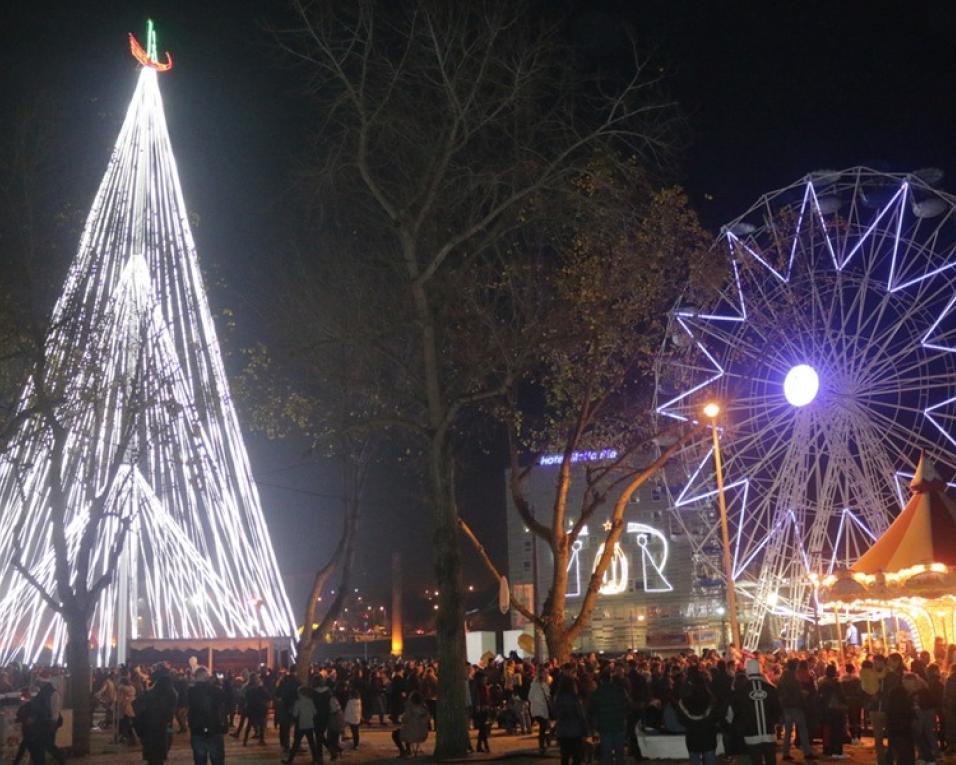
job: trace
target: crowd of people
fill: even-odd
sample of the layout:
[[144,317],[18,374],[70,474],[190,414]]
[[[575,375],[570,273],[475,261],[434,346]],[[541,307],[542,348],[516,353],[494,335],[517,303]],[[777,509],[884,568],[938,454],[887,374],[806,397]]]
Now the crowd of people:
[[[684,652],[664,659],[633,653],[615,657],[580,655],[565,663],[537,663],[515,657],[468,666],[468,680],[463,692],[473,726],[474,750],[489,752],[494,725],[505,734],[535,734],[541,754],[556,744],[563,765],[622,763],[626,755],[642,758],[640,744],[659,736],[682,736],[692,765],[714,765],[720,749],[726,755],[748,754],[752,765],[775,763],[778,749],[786,762],[799,750],[804,760],[844,757],[844,745],[872,736],[878,765],[926,765],[956,751],[956,646],[936,646],[934,652],[874,654],[858,649],[757,653]],[[173,668],[163,664],[106,671],[95,677],[94,697],[102,724],[130,746],[140,746],[147,765],[165,763],[175,733],[188,735],[196,763],[225,763],[224,737],[230,734],[244,746],[277,743],[287,764],[305,753],[313,763],[340,758],[347,747],[359,749],[363,727],[387,727],[399,756],[413,755],[430,734],[438,702],[438,667],[433,661],[337,661],[311,667],[308,682],[301,684],[293,668],[211,674],[205,667]],[[61,700],[53,682],[34,677],[37,693],[17,712],[24,740],[17,762],[28,752],[34,763],[64,759],[54,744]],[[0,675],[0,690],[16,683],[7,672]]]

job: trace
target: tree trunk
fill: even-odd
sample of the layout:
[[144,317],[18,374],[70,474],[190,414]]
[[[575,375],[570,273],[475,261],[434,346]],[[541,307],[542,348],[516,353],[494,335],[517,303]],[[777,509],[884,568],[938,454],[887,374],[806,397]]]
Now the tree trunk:
[[72,750],[75,755],[82,756],[88,755],[90,751],[90,734],[92,723],[91,694],[91,673],[89,639],[89,628],[85,617],[81,616],[67,619],[67,665],[69,672],[69,704],[72,708],[73,716],[73,741]]
[[434,565],[439,592],[436,631],[438,659],[438,706],[437,710],[435,758],[440,760],[463,757],[468,751],[468,722],[465,695],[466,686],[463,588],[461,576],[461,557],[457,531],[457,509],[455,504],[448,458],[442,449],[432,451],[431,478],[434,507]]
[[[345,506],[342,535],[333,554],[323,567],[317,571],[305,610],[303,632],[297,646],[296,675],[301,684],[307,686],[310,681],[310,672],[313,655],[323,636],[341,612],[346,600],[350,582],[354,553],[362,478],[362,468],[354,459],[346,458],[343,462],[343,498]],[[337,572],[339,576],[338,593],[329,605],[321,620],[317,622],[318,601],[326,585]]]
[[544,633],[550,659],[557,661],[559,665],[564,663],[570,660],[572,647],[568,631],[564,625],[548,624],[544,629]]
[[309,687],[311,679],[311,665],[312,657],[319,642],[315,634],[307,640],[302,639],[298,642],[296,660],[296,676],[302,686]]

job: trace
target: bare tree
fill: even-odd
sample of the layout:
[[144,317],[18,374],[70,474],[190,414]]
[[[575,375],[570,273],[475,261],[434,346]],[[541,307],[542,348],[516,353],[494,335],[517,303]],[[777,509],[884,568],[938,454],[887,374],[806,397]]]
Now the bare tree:
[[522,223],[522,210],[535,195],[544,195],[567,180],[601,143],[614,143],[642,161],[657,159],[668,148],[674,117],[673,106],[658,94],[656,76],[635,50],[632,73],[617,85],[584,76],[571,50],[561,44],[558,24],[543,23],[527,4],[496,2],[462,3],[424,2],[331,4],[296,1],[297,25],[276,35],[281,46],[305,67],[320,111],[313,187],[324,206],[348,215],[358,229],[374,231],[380,261],[404,291],[417,348],[407,388],[421,394],[412,406],[403,407],[402,418],[412,422],[421,442],[432,513],[434,564],[440,598],[436,624],[440,667],[436,754],[440,758],[463,755],[468,744],[465,699],[463,613],[458,522],[452,474],[453,427],[468,408],[502,393],[502,380],[490,382],[451,365],[443,354],[451,328],[438,324],[439,300],[449,299],[448,274]]
[[[0,148],[0,237],[5,255],[0,273],[2,354],[0,376],[4,418],[0,424],[0,447],[6,522],[12,530],[1,577],[10,585],[7,565],[66,626],[66,661],[70,675],[68,704],[73,708],[73,751],[81,755],[90,751],[91,622],[105,590],[112,584],[136,511],[125,499],[133,467],[149,446],[168,435],[147,424],[147,413],[161,406],[174,420],[179,407],[169,385],[170,371],[151,366],[148,348],[161,330],[152,319],[151,305],[131,280],[91,311],[76,291],[60,295],[62,269],[74,251],[82,216],[63,190],[67,170],[51,131],[60,123],[49,103],[40,99],[18,113]],[[52,575],[36,563],[49,555]]]
[[[106,375],[113,362],[79,343],[66,352],[50,333],[37,341],[28,363],[27,395],[14,419],[18,427],[4,445],[4,458],[14,471],[33,472],[32,460],[45,459],[46,522],[53,551],[53,587],[41,580],[25,554],[21,541],[25,525],[38,523],[39,518],[27,511],[37,505],[24,500],[11,509],[19,513],[13,532],[11,566],[66,625],[66,660],[70,673],[70,705],[73,710],[73,751],[88,752],[91,725],[90,688],[91,684],[90,625],[102,593],[113,580],[135,515],[120,499],[133,472],[123,469],[135,463],[143,446],[141,414],[148,405],[149,394],[145,382],[145,343],[141,343],[128,375]],[[96,438],[96,427],[108,427],[115,441],[96,451],[102,458],[88,461],[79,474],[70,453],[83,440]],[[77,534],[72,533],[78,505],[86,508],[86,516]],[[107,410],[115,407],[120,411],[119,420],[109,426],[110,414]],[[63,331],[62,322],[50,329]],[[21,491],[37,492],[36,486]]]

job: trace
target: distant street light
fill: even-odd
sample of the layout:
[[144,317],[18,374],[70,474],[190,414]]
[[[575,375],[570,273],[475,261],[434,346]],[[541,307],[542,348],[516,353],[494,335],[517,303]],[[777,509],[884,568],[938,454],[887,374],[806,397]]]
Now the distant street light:
[[710,402],[705,405],[703,412],[710,421],[713,439],[713,449],[720,516],[723,553],[723,567],[726,584],[727,602],[733,644],[737,649],[741,649],[740,629],[739,625],[733,571],[733,566],[730,548],[729,529],[724,488],[722,465],[716,419],[720,412],[720,406],[715,402]]

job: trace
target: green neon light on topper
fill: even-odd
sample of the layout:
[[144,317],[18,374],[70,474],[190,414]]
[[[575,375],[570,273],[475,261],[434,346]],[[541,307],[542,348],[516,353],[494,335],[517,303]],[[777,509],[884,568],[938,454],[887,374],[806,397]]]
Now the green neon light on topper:
[[148,58],[152,61],[158,61],[158,56],[157,39],[154,24],[151,19],[147,19],[147,42],[146,51]]

